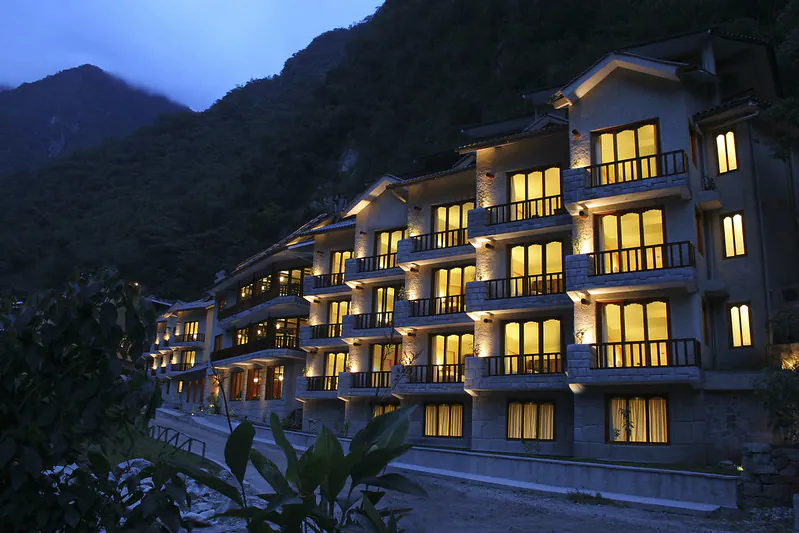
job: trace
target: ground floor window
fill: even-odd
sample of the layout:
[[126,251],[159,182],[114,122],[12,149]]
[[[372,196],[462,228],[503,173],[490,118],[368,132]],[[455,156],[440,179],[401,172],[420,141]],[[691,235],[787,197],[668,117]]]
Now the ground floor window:
[[656,443],[663,444],[668,442],[668,406],[667,399],[663,397],[614,397],[609,399],[608,406],[608,441],[613,442],[646,443]]
[[507,439],[533,440],[554,440],[554,404],[548,402],[514,401],[508,403],[507,432]]
[[424,435],[430,437],[463,437],[463,404],[430,404],[425,406],[425,420]]
[[236,371],[231,373],[230,380],[231,380],[230,391],[230,399],[235,401],[236,400],[242,400],[243,384],[243,371]]
[[246,400],[260,400],[260,395],[261,383],[263,379],[263,368],[254,368],[248,371],[247,390]]
[[266,398],[268,400],[282,399],[282,388],[284,377],[284,365],[280,365],[278,366],[272,366],[267,368]]
[[372,411],[372,418],[395,411],[400,407],[395,404],[374,404]]

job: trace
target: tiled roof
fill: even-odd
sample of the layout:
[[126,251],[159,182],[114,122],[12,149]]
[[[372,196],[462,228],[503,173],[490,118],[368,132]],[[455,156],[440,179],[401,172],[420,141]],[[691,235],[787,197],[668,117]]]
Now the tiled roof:
[[568,129],[566,125],[553,125],[539,130],[524,131],[519,133],[487,139],[462,146],[458,149],[462,152],[467,152],[485,148],[499,146],[510,143],[560,131],[564,131]]
[[445,177],[463,172],[467,170],[475,168],[474,162],[473,162],[465,166],[452,168],[437,172],[420,176],[418,176],[404,180],[398,183],[391,184],[386,188],[391,189],[400,188]]
[[341,220],[337,222],[325,225],[320,227],[307,230],[301,233],[302,236],[314,235],[336,230],[354,227],[356,223],[355,217],[348,217],[348,218]]
[[234,274],[239,272],[249,266],[250,266],[258,261],[263,260],[285,249],[288,243],[295,238],[301,236],[304,231],[317,224],[328,215],[324,213],[315,217],[311,220],[305,223],[297,229],[276,243],[264,250],[254,255],[237,265],[233,271]]
[[693,121],[699,121],[721,112],[741,106],[748,105],[755,105],[761,108],[768,107],[768,104],[753,96],[745,96],[729,100],[719,105],[704,110],[693,115]]

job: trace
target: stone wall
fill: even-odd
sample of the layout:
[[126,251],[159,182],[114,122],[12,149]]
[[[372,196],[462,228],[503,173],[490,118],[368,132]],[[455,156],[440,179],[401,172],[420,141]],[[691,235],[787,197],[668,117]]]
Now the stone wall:
[[753,507],[782,505],[787,506],[792,504],[793,494],[799,493],[799,448],[774,448],[766,443],[744,444],[743,471],[739,493],[740,504],[745,507]]

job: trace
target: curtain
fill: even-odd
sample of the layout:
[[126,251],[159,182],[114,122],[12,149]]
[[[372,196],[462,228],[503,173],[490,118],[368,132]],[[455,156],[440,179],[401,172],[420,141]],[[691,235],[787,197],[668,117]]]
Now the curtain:
[[424,432],[425,436],[437,436],[437,428],[436,424],[437,420],[437,406],[433,405],[427,405],[425,408],[425,430]]
[[650,442],[655,443],[665,443],[668,441],[667,424],[667,403],[665,398],[651,398],[648,402],[648,416],[650,427]]
[[539,438],[538,433],[538,405],[528,401],[524,406],[523,433],[523,438],[528,439],[535,439]]
[[620,442],[627,442],[627,437],[625,427],[623,411],[627,408],[627,403],[625,399],[621,398],[613,398],[610,403],[611,417],[610,440]]
[[458,404],[454,404],[449,406],[451,413],[451,421],[450,419],[451,427],[450,436],[455,437],[463,437],[463,405]]
[[630,442],[646,442],[647,438],[647,432],[646,409],[647,401],[643,398],[631,398],[628,403],[629,407],[630,435]]
[[508,405],[507,436],[508,439],[518,439],[522,438],[521,426],[523,418],[523,405],[517,402],[513,402]]
[[438,436],[452,436],[450,430],[450,405],[438,405]]
[[549,403],[540,404],[538,439],[542,440],[554,440],[554,405]]

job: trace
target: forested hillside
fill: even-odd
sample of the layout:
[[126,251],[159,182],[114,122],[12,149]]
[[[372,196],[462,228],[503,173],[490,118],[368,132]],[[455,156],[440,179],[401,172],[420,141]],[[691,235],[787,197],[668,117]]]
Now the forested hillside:
[[204,113],[171,115],[121,141],[76,154],[35,171],[1,178],[4,193],[0,198],[0,286],[19,289],[48,286],[74,266],[115,265],[162,297],[193,297],[213,281],[213,273],[268,245],[337,194],[350,196],[382,173],[409,171],[415,157],[456,146],[463,141],[458,130],[466,124],[522,113],[525,109],[520,92],[566,80],[613,47],[713,26],[774,40],[787,94],[794,95],[799,77],[799,0],[762,2],[743,0],[619,0],[546,2],[531,0],[389,0],[372,18],[352,29],[325,33],[287,62],[282,74],[238,87]]
[[189,112],[188,108],[159,95],[155,95],[133,87],[91,64],[62,71],[32,83],[25,83],[14,89],[0,87],[0,174],[21,170],[28,170],[47,161],[81,149],[98,145],[106,139],[123,137],[139,127],[150,124],[162,113]]

